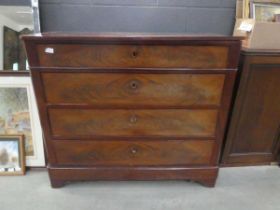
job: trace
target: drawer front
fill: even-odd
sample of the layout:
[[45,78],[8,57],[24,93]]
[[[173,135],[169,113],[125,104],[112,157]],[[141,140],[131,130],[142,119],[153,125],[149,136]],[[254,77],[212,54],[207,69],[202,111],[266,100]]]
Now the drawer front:
[[168,141],[154,141],[150,142],[144,141],[131,142],[127,141],[102,141],[104,142],[96,141],[58,141],[54,142],[54,147],[56,154],[57,164],[66,165],[74,165],[78,166],[83,165],[92,165],[90,166],[104,165],[108,166],[111,165],[118,166],[116,165],[132,166],[141,165],[145,166],[172,165],[196,165],[209,164],[214,144],[214,141],[175,141],[172,140]]
[[68,44],[58,44],[54,45],[40,44],[37,47],[40,66],[49,67],[126,67],[151,68],[155,67],[172,68],[199,68],[197,69],[206,68],[226,68],[228,61],[228,46],[195,46],[145,45],[90,45]]
[[214,137],[218,111],[216,110],[185,110],[181,109],[159,110],[138,110],[106,109],[95,110],[91,109],[79,110],[81,109],[49,109],[49,117],[51,126],[51,130],[54,137],[66,139],[71,138],[92,138],[100,136],[117,137],[125,137],[150,136],[167,137],[171,136],[178,137],[190,137],[194,136],[209,137]]
[[177,106],[200,105],[212,105],[216,106],[220,104],[223,87],[225,78],[225,74],[135,74],[113,73],[48,73],[44,72],[42,76],[45,89],[45,95],[48,103],[59,104],[80,104],[105,105],[146,105]]

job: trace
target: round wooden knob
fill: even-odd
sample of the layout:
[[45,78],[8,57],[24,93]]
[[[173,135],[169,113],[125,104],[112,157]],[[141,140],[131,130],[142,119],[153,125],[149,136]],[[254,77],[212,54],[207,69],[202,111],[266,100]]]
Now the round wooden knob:
[[130,117],[130,122],[132,123],[136,123],[137,121],[137,116],[134,115]]
[[132,154],[136,154],[137,153],[137,149],[135,148],[131,148],[131,152]]

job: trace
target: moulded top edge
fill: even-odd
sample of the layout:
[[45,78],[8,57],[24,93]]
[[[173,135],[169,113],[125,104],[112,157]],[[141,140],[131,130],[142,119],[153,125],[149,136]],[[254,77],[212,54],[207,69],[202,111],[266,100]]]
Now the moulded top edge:
[[25,40],[43,40],[41,39],[48,40],[82,40],[80,39],[87,40],[114,41],[134,41],[132,40],[139,41],[158,41],[162,40],[162,41],[166,40],[181,41],[240,41],[243,37],[237,37],[221,35],[211,34],[189,34],[167,33],[71,33],[51,32],[46,33],[42,33],[26,35],[20,36]]

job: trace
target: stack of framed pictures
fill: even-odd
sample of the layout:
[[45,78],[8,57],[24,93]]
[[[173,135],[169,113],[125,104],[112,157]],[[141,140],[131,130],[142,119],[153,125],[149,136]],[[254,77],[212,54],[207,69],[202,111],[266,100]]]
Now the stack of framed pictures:
[[275,22],[279,19],[280,11],[280,0],[237,0],[236,13],[236,17],[245,19],[249,18],[254,19],[259,22]]
[[39,120],[38,111],[30,76],[28,64],[20,37],[21,34],[40,33],[39,3],[38,0],[27,0],[15,4],[10,1],[5,1],[8,3],[0,4],[0,19],[3,20],[0,25],[0,34],[2,33],[0,44],[0,175],[9,175],[24,174],[25,166],[34,167],[45,167],[45,158],[41,126]]
[[[19,153],[16,157],[20,157],[24,153],[25,158],[16,158],[20,160],[26,159],[26,166],[33,166],[40,167],[45,166],[45,161],[41,126],[39,120],[37,105],[36,105],[34,93],[30,77],[28,72],[19,72],[16,74],[2,71],[0,74],[0,145],[0,175],[1,173],[1,167],[3,172],[7,172],[8,169],[3,167],[12,161],[5,163],[5,156],[1,166],[1,155],[11,156],[8,149],[4,147],[13,143],[7,143],[7,138],[10,136],[16,136],[20,135],[24,141],[24,151]],[[23,144],[21,143],[16,147],[14,142],[14,148],[21,148]],[[6,143],[1,146],[1,139]],[[10,169],[13,170],[18,171],[19,167],[14,167],[17,169]],[[1,154],[1,148],[3,150]]]

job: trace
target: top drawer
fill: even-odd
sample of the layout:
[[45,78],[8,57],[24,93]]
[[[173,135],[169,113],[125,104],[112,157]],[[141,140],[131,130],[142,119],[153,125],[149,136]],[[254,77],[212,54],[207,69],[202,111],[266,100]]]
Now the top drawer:
[[193,46],[185,45],[181,46],[175,45],[110,45],[92,44],[88,45],[78,44],[39,44],[37,46],[39,65],[43,67],[116,67],[139,68],[173,68],[218,69],[223,69],[227,68],[229,46]]

